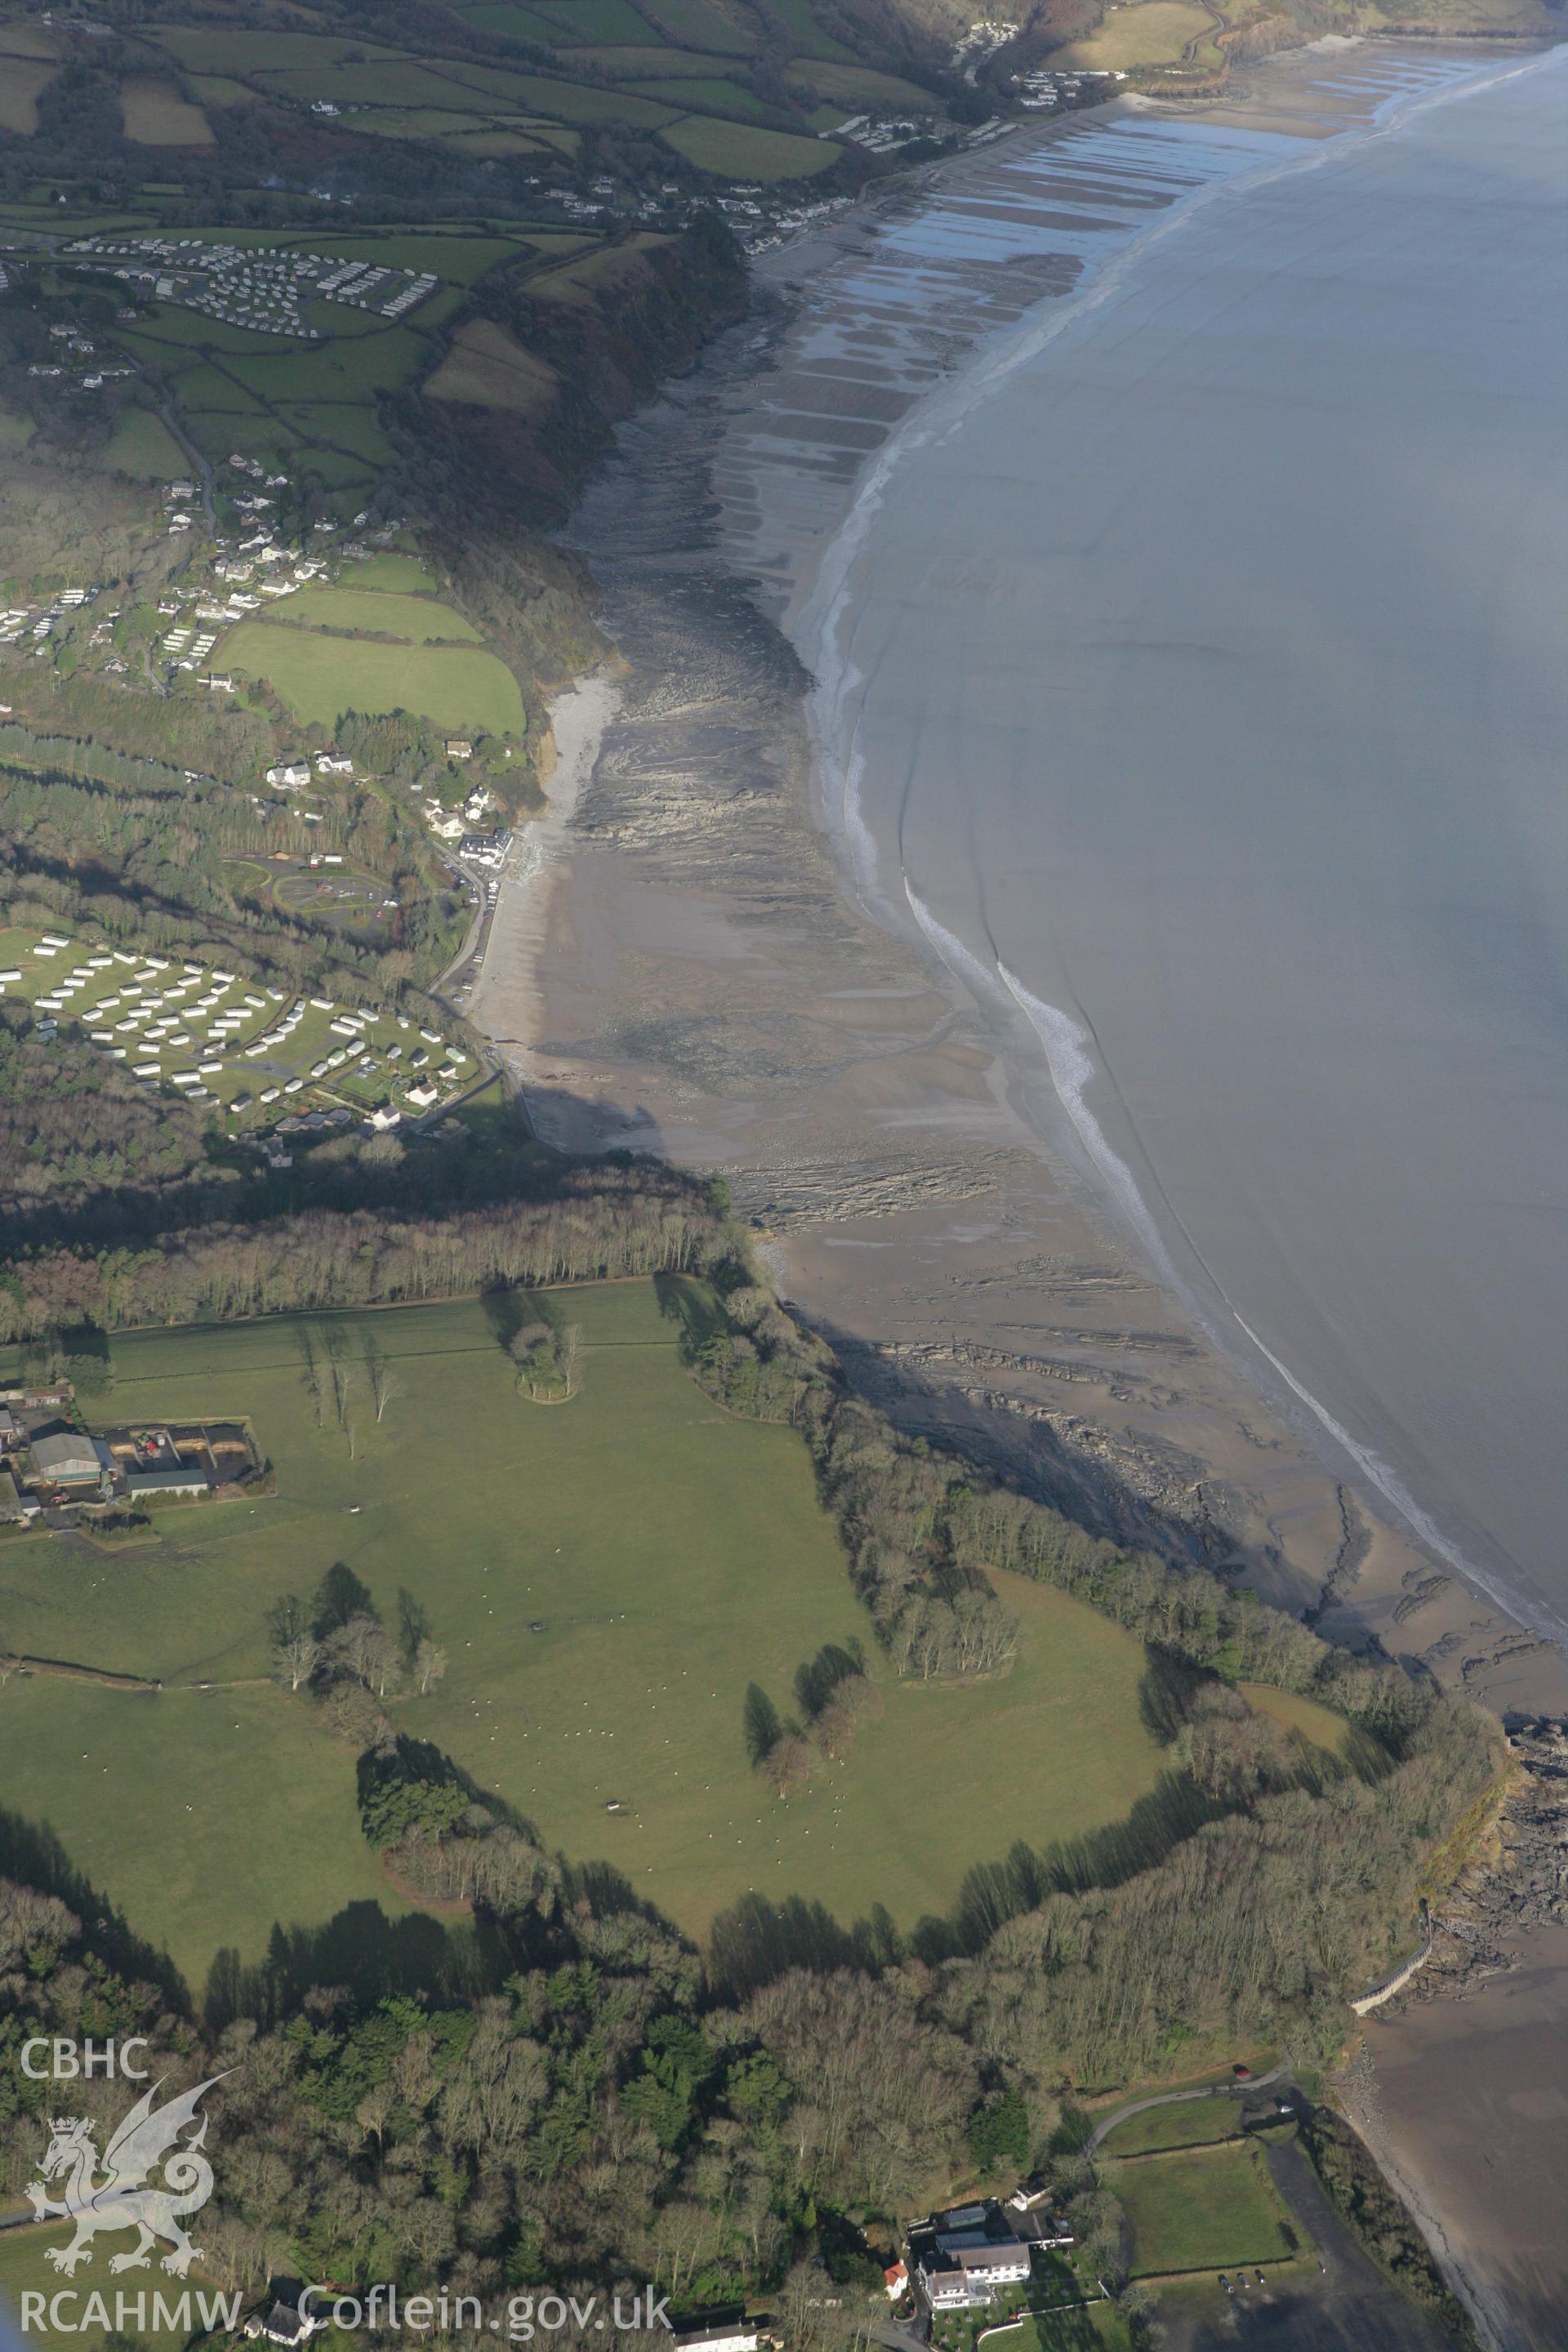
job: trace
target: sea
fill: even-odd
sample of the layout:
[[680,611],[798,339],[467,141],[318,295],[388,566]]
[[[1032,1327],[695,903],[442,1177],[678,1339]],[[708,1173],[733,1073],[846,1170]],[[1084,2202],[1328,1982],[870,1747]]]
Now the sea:
[[1568,49],[1391,63],[1365,45],[1323,62],[1324,89],[1362,102],[1334,133],[1121,111],[1010,155],[883,226],[835,312],[816,332],[823,383],[867,376],[867,352],[897,350],[901,316],[1005,266],[1026,289],[1005,320],[941,361],[874,444],[849,441],[821,462],[846,498],[803,588],[779,591],[780,616],[813,677],[825,812],[868,908],[946,963],[995,1024],[1018,1100],[1047,1143],[1075,1160],[1136,1248],[1384,1512],[1542,1633],[1568,1638]]

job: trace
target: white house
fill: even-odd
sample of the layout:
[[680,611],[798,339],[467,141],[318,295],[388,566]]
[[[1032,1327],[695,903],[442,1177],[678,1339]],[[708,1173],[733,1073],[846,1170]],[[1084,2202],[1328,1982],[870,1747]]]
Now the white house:
[[972,2308],[991,2304],[1001,2288],[1025,2284],[1031,2274],[1031,2248],[1014,2233],[1000,2208],[989,2200],[939,2214],[930,2224],[910,2232],[910,2257],[924,2299],[931,2311]]
[[310,769],[304,761],[290,761],[270,768],[267,771],[266,781],[276,788],[287,791],[299,790],[310,782]]
[[292,2349],[307,2342],[329,2324],[324,2316],[304,2315],[296,2305],[279,2301],[274,2303],[265,2315],[258,2312],[246,2321],[243,2333],[248,2339],[260,2340]]

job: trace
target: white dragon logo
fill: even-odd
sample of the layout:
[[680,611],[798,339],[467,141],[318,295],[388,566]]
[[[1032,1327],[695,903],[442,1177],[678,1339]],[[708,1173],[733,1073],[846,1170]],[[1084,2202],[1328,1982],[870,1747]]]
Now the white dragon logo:
[[[50,2141],[36,2179],[26,2190],[37,2220],[69,2219],[77,2229],[70,2245],[45,2250],[52,2266],[69,2274],[92,2256],[91,2241],[99,2231],[134,2228],[141,2231],[138,2244],[110,2260],[113,2273],[148,2265],[156,2242],[166,2241],[172,2248],[161,2267],[183,2277],[203,2251],[192,2244],[179,2217],[199,2211],[212,2192],[215,2176],[203,2151],[207,2118],[183,2146],[178,2136],[195,2117],[199,2101],[221,2076],[212,2077],[155,2109],[152,2105],[162,2081],[145,2093],[115,2130],[103,2155],[100,2179],[92,2120],[83,2117],[50,2118]],[[51,2198],[47,2185],[68,2175],[63,2198]],[[149,2185],[148,2174],[162,2164],[162,2180]]]

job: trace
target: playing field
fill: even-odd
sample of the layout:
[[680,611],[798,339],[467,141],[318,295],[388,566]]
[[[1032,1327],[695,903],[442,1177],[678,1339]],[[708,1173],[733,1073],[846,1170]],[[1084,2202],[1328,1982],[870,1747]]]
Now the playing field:
[[[886,1675],[796,1436],[726,1414],[691,1381],[651,1283],[618,1283],[542,1295],[550,1316],[584,1331],[581,1391],[563,1405],[529,1402],[480,1302],[117,1337],[105,1423],[246,1413],[277,1475],[275,1497],[160,1511],[157,1543],[100,1554],[39,1537],[0,1547],[0,1624],[12,1649],[163,1680],[162,1694],[140,1696],[57,1678],[15,1677],[0,1690],[0,1786],[24,1812],[47,1818],[77,1862],[198,1980],[218,1945],[261,1947],[273,1919],[310,1926],[378,1883],[353,1813],[351,1755],[321,1731],[307,1702],[267,1688],[266,1612],[285,1592],[307,1593],[339,1559],[363,1580],[390,1624],[404,1586],[424,1605],[451,1663],[437,1692],[391,1702],[398,1725],[437,1742],[531,1819],[552,1849],[617,1866],[641,1894],[695,1935],[747,1890],[816,1899],[847,1924],[882,1902],[903,1927],[952,1905],[970,1866],[1121,1819],[1155,1781],[1163,1760],[1138,1716],[1142,1647],[1121,1629],[1048,1588],[1005,1580],[1025,1631],[1015,1672],[994,1685],[910,1687]],[[751,1685],[790,1717],[797,1672],[825,1646],[858,1641],[886,1700],[842,1764],[819,1764],[806,1794],[781,1803],[752,1769],[744,1729]]]
[[348,710],[383,714],[401,709],[426,717],[439,727],[497,734],[522,733],[526,722],[518,681],[496,656],[478,646],[395,646],[246,620],[224,637],[215,659],[258,678],[266,677],[299,719],[331,727]]
[[1132,2235],[1131,2274],[1144,2277],[1276,2263],[1299,2250],[1300,2235],[1286,2212],[1258,2147],[1243,2144],[1108,2164],[1104,2168],[1105,2183],[1124,2206]]

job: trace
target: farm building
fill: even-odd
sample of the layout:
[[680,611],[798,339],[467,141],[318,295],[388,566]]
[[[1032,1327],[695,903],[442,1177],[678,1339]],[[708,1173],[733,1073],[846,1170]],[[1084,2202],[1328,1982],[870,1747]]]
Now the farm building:
[[36,1478],[41,1483],[66,1486],[97,1485],[105,1468],[112,1466],[112,1458],[100,1442],[68,1432],[34,1439],[31,1451]]
[[205,1472],[197,1466],[127,1473],[125,1476],[126,1493],[132,1497],[163,1496],[170,1496],[204,1495],[211,1491],[212,1482]]

